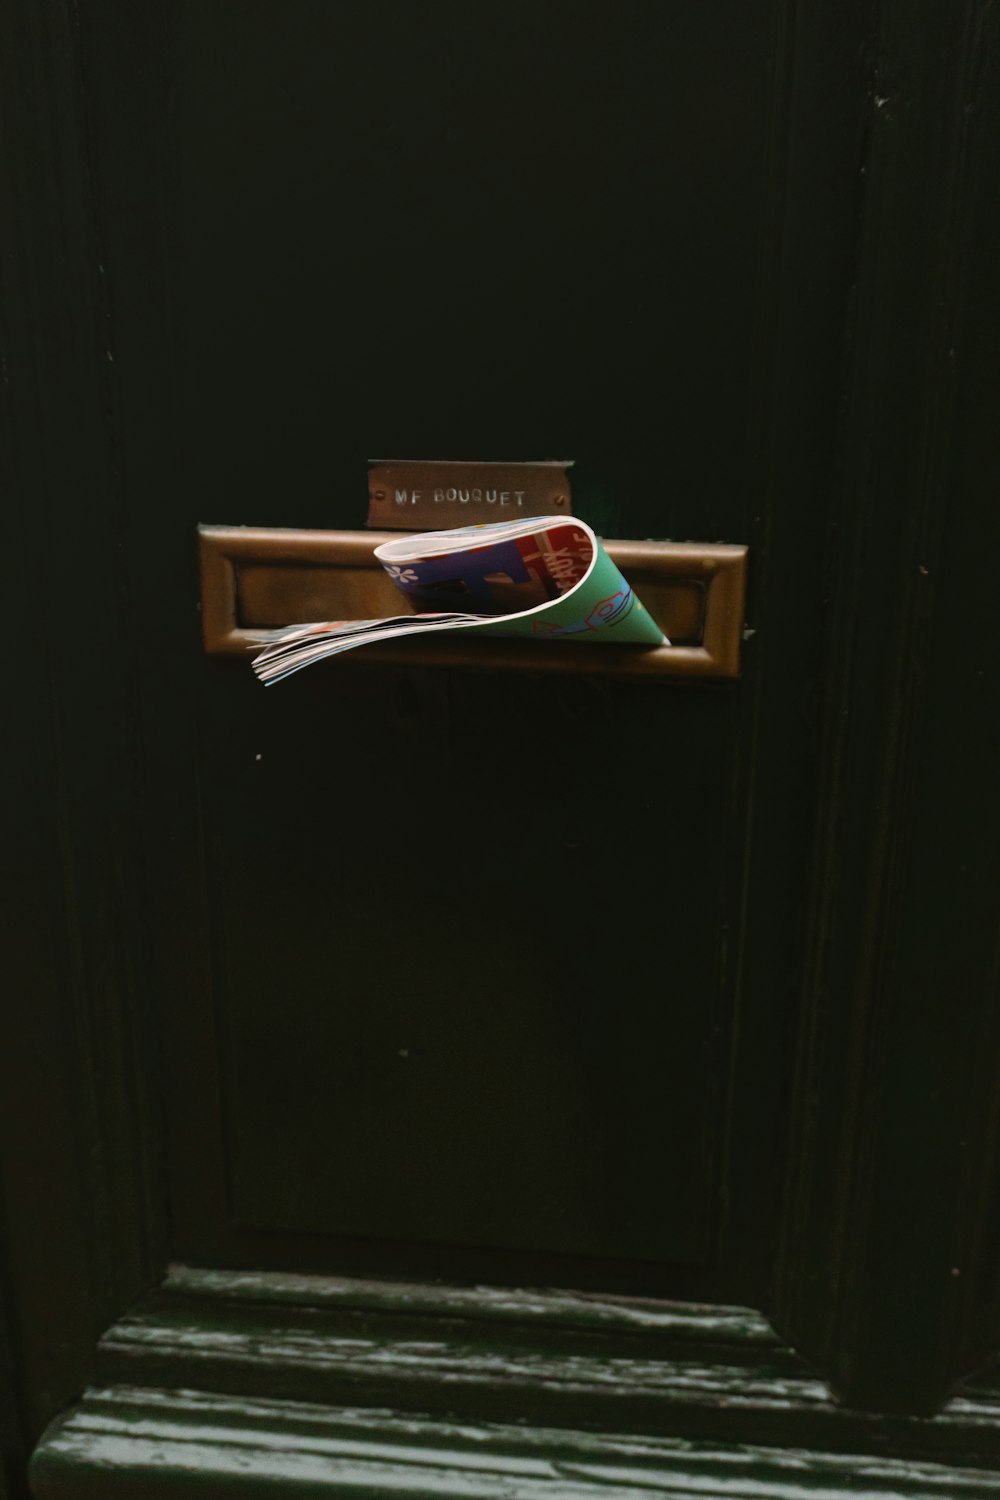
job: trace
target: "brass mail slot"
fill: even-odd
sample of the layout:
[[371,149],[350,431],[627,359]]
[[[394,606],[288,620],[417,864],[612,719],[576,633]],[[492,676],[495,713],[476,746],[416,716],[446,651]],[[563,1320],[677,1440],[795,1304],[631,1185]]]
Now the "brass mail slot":
[[[603,540],[603,545],[672,643],[662,647],[511,641],[445,635],[379,643],[343,653],[337,664],[394,663],[567,672],[620,677],[737,678],[743,627],[747,549],[743,546]],[[373,555],[374,547],[398,534],[390,533],[200,526],[199,531],[204,645],[208,654],[247,657],[264,629],[323,620],[368,619],[408,613],[407,603]]]

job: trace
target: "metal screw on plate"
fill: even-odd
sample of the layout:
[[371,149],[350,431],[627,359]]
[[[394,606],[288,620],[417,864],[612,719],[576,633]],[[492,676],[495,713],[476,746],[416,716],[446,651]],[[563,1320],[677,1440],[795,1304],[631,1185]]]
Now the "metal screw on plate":
[[565,496],[559,495],[554,496],[554,505],[561,506],[565,504]]
[[385,500],[385,493],[383,490],[379,490],[372,493],[372,498],[377,501]]

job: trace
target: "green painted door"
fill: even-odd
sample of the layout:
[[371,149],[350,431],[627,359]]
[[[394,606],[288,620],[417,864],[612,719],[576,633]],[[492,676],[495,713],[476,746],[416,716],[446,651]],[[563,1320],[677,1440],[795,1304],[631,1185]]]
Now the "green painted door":
[[[170,1485],[183,1463],[95,1458],[82,1433],[152,1422],[149,1391],[274,1400],[417,1412],[433,1414],[769,1447],[745,1469],[781,1489],[785,1446],[814,1450],[814,1484],[858,1485],[835,1450],[975,1464],[998,1447],[988,1381],[974,1440],[954,1401],[932,1431],[926,1420],[994,1349],[996,1261],[996,726],[991,561],[995,552],[996,126],[986,10],[964,7],[621,4],[177,0],[156,10],[103,0],[38,8],[13,0],[5,20],[11,249],[6,266],[14,523],[11,624],[18,880],[4,1165],[11,1370],[1,1407],[14,1495],[45,1423],[95,1381],[111,1406],[76,1408],[36,1462],[39,1494],[103,1494],[101,1483]],[[717,686],[618,681],[515,672],[327,664],[270,690],[200,647],[196,524],[361,528],[369,456],[573,460],[574,510],[608,537],[748,544],[751,570],[741,681]],[[487,1332],[517,1343],[532,1322],[547,1359],[506,1404]],[[675,1493],[725,1493],[722,1476],[696,1456]],[[790,1386],[747,1419],[719,1417],[772,1377]],[[375,1338],[392,1378],[351,1365],[346,1345]],[[550,1405],[584,1357],[597,1361],[575,1404]],[[181,1432],[229,1419],[169,1409]],[[925,1492],[887,1469],[885,1493]],[[640,1400],[633,1366],[656,1368]]]

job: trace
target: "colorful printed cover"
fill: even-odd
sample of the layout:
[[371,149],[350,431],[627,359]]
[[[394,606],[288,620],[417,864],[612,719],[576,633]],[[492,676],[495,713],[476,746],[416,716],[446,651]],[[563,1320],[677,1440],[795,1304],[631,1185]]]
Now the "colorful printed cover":
[[417,613],[375,620],[322,622],[269,632],[260,638],[267,648],[253,659],[253,669],[265,684],[273,683],[314,662],[370,642],[446,630],[579,643],[598,641],[652,647],[669,643],[589,527],[580,520],[544,517],[406,536],[380,545],[374,553]]

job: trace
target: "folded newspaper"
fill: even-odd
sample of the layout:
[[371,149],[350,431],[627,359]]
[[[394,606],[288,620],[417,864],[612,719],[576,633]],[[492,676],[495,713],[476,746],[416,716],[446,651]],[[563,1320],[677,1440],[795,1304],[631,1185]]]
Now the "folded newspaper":
[[610,642],[650,648],[669,643],[588,525],[576,519],[541,517],[404,536],[379,545],[373,553],[418,612],[381,619],[310,623],[261,634],[260,641],[267,648],[253,659],[253,669],[266,685],[332,655],[374,642],[447,631],[573,643]]

